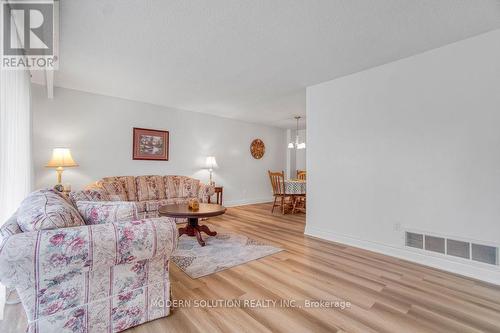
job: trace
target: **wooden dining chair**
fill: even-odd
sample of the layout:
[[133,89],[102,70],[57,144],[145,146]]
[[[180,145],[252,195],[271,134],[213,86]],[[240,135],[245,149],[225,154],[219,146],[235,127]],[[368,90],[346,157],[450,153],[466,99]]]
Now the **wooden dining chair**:
[[297,210],[301,211],[305,213],[306,209],[306,194],[298,194],[293,197],[293,201],[292,214],[295,214],[296,210]]
[[[299,209],[305,212],[306,206],[306,195],[304,194],[305,195],[300,195],[295,198],[293,207],[292,211],[292,215],[294,213],[296,209]],[[299,180],[306,181],[306,170],[297,170],[297,177],[295,177]]]
[[[285,180],[284,171],[276,172],[268,171],[269,176],[272,187],[274,199],[272,210],[272,214],[276,206],[280,207],[283,215],[285,212],[285,200],[287,196],[285,193]],[[279,197],[280,199],[280,203],[276,204]]]

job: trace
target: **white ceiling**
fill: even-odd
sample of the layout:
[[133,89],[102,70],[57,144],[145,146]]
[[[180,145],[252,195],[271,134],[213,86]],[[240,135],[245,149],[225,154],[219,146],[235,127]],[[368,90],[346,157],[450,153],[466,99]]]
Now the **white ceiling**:
[[305,115],[305,87],[409,56],[500,27],[500,1],[493,0],[228,0],[61,0],[60,51],[60,68],[55,77],[56,86],[69,88],[178,108],[283,127],[294,127],[293,115]]

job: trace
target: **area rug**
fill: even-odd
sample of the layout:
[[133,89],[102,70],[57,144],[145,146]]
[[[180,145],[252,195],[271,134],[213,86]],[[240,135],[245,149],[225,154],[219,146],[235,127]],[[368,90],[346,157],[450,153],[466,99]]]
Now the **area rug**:
[[208,275],[239,265],[273,254],[283,251],[283,249],[268,245],[239,234],[225,230],[219,227],[210,226],[210,229],[217,231],[217,236],[209,236],[203,233],[202,236],[206,244],[203,248],[200,246],[195,237],[190,237],[186,235],[180,236],[177,249],[174,253],[172,260],[177,266],[193,279]]

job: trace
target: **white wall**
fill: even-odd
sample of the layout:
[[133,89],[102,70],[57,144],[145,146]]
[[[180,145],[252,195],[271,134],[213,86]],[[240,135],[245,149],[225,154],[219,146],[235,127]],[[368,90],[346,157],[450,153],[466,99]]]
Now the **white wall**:
[[[281,170],[285,168],[286,159],[285,154],[285,130],[197,113],[172,109],[153,105],[66,89],[56,89],[54,100],[47,99],[44,89],[39,86],[33,87],[34,145],[35,178],[37,187],[52,186],[56,179],[55,171],[44,167],[50,156],[53,147],[64,146],[71,147],[74,159],[80,164],[78,168],[67,169],[63,175],[63,182],[72,184],[73,188],[79,188],[104,176],[123,175],[174,174],[191,176],[208,182],[208,171],[203,169],[206,155],[215,155],[219,166],[214,175],[216,183],[224,186],[224,200],[226,205],[232,205],[256,202],[271,201],[272,194],[266,170]],[[137,127],[170,130],[170,161],[132,161],[132,127]],[[251,157],[249,149],[251,141],[256,138],[262,138],[266,146],[266,153],[260,161]]]
[[403,248],[405,228],[432,232],[437,234],[481,241],[493,245],[499,245],[500,230],[500,29],[412,57],[307,88],[307,130],[308,210],[306,234],[346,243],[401,257],[500,284],[500,271],[497,267],[484,264],[472,264],[438,255],[426,256]]

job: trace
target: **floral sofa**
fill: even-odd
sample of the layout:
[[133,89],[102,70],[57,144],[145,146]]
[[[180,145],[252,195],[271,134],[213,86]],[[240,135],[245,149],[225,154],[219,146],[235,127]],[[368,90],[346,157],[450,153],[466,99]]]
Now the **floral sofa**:
[[[39,190],[32,193],[25,199],[16,212],[0,229],[0,283],[16,289],[28,318],[28,332],[118,332],[151,320],[169,315],[170,286],[169,277],[169,259],[177,245],[178,232],[174,220],[167,218],[150,218],[138,217],[137,205],[131,202],[109,201],[108,192],[87,190],[76,194],[69,200],[53,190]],[[162,196],[155,187],[157,183],[142,177],[136,192],[133,187],[127,187],[127,199],[140,199],[139,202],[146,201],[144,212],[148,213],[152,211],[153,200],[168,200],[165,192]],[[98,198],[86,197],[82,200],[85,195],[102,195]],[[190,191],[176,187],[176,191]]]
[[152,175],[148,176],[128,176],[106,177],[89,186],[83,191],[73,192],[69,195],[74,204],[78,201],[126,201],[135,203],[140,217],[158,217],[158,210],[161,205],[187,203],[191,198],[196,198],[203,202],[208,202],[210,197],[214,194],[214,186],[202,184],[199,180],[184,176],[167,176]]

